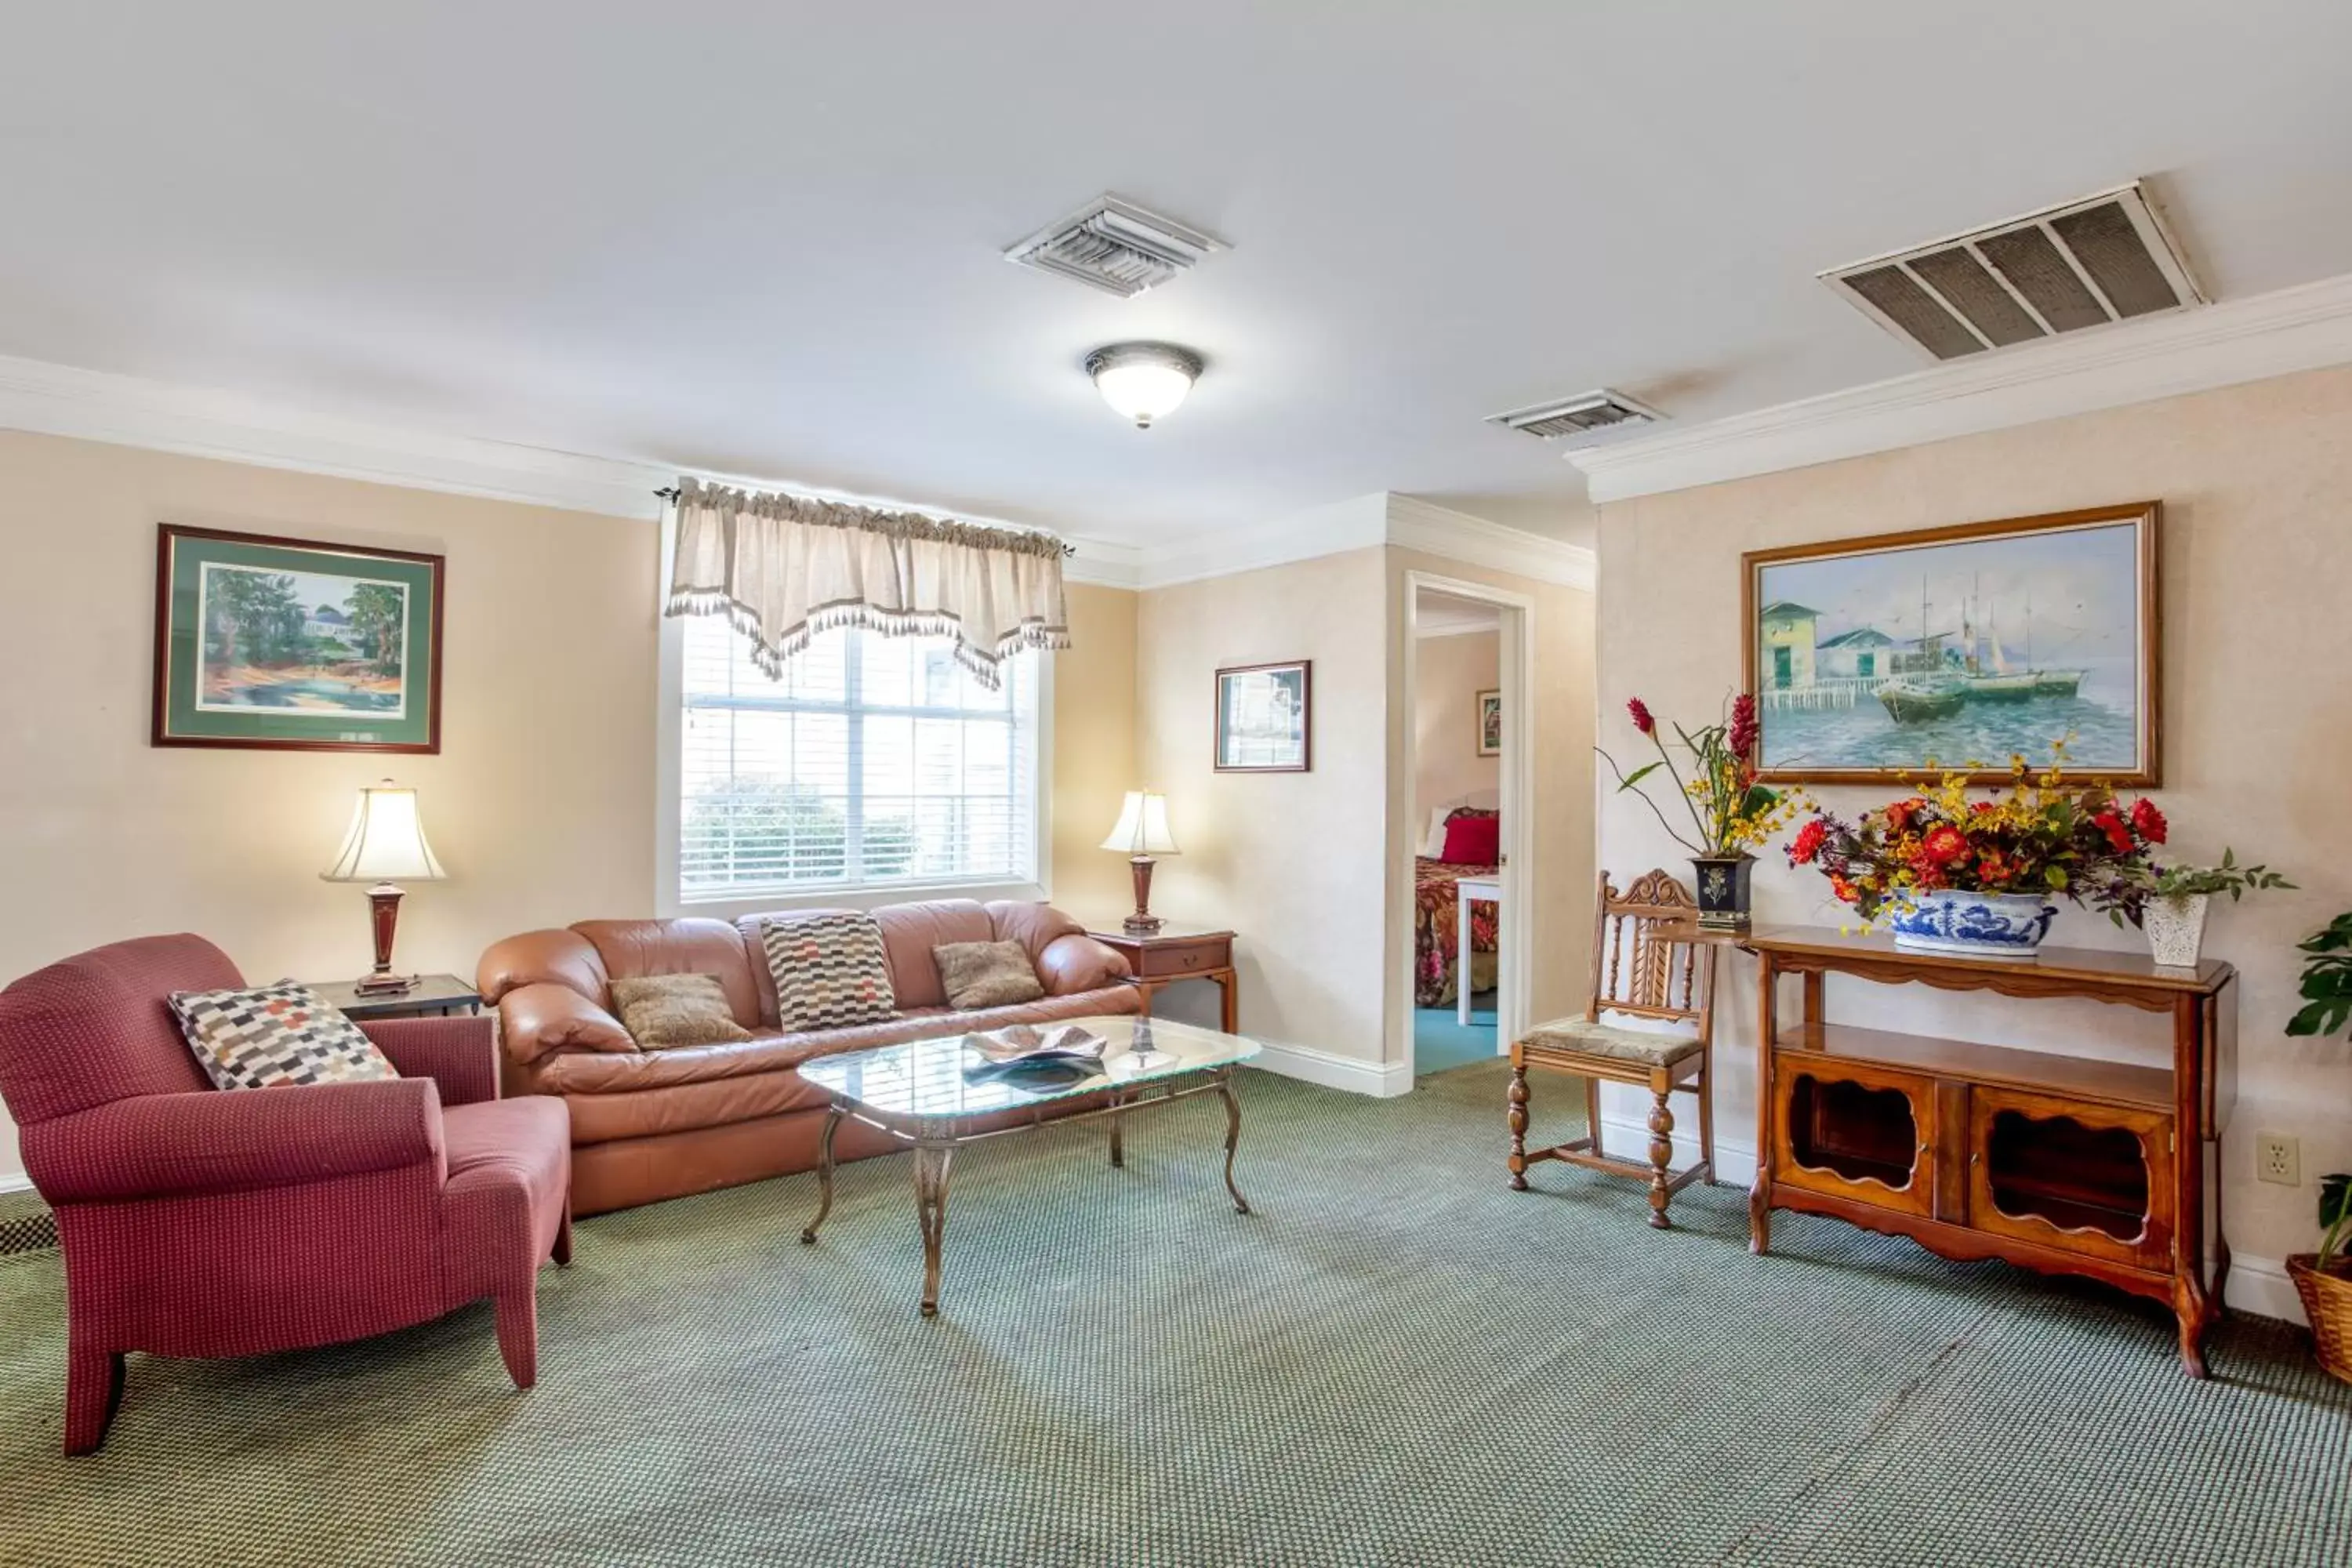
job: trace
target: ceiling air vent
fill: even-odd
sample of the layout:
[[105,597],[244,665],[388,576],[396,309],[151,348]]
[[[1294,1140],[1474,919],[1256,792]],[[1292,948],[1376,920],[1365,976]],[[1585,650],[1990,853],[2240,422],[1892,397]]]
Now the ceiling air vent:
[[1566,441],[1580,444],[1608,433],[1628,432],[1663,421],[1665,416],[1622,395],[1604,388],[1573,397],[1489,416],[1487,421],[1552,441]]
[[1820,276],[1881,326],[1940,359],[1948,360],[2128,319],[2189,308],[2205,302],[2180,253],[2138,183],[1929,245],[1832,269]]
[[1110,195],[1107,195],[1005,250],[1006,258],[1017,264],[1062,276],[1124,298],[1138,295],[1187,270],[1207,256],[1231,247],[1218,238]]

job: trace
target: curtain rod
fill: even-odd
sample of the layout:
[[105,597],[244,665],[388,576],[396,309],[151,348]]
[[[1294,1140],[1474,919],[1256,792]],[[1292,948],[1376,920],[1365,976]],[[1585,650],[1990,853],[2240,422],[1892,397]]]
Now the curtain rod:
[[[683,493],[677,486],[656,488],[652,493],[664,501],[674,504]],[[1078,552],[1077,547],[1066,542],[1056,540],[1061,552],[1065,557],[1073,557]]]

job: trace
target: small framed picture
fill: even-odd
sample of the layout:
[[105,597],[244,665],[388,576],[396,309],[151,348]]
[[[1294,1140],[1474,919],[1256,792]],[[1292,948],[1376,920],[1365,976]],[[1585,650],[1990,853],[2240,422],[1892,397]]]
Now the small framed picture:
[[444,557],[167,525],[159,529],[152,743],[156,745],[409,752],[439,752]]
[[1498,689],[1476,692],[1475,703],[1477,725],[1476,755],[1483,757],[1499,756],[1502,749],[1502,724],[1501,694]]
[[1311,770],[1311,660],[1217,669],[1214,767],[1218,771],[1301,772]]

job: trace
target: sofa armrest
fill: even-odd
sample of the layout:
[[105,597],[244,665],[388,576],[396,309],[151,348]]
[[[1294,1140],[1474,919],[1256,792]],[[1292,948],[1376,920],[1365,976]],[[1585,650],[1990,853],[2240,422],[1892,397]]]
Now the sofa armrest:
[[404,1078],[429,1078],[438,1086],[440,1101],[445,1107],[494,1100],[498,1098],[495,1028],[490,1019],[478,1016],[406,1018],[363,1022],[359,1026]]
[[1036,967],[1049,995],[1066,995],[1098,989],[1129,976],[1131,969],[1124,955],[1087,935],[1073,932],[1055,938],[1037,955]]
[[440,1100],[433,1079],[417,1078],[239,1090],[204,1090],[127,1098],[20,1130],[26,1169],[49,1203],[102,1202],[268,1188],[429,1163],[438,1177],[446,1168]]
[[635,1041],[612,1014],[566,985],[542,982],[524,985],[505,994],[499,1002],[504,1047],[510,1060],[525,1066],[556,1050],[570,1049],[605,1052],[635,1052]]

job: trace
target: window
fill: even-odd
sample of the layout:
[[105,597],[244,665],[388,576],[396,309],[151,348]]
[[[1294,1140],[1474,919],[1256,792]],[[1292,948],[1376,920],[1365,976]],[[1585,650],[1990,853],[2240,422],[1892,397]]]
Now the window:
[[1037,877],[1037,660],[1028,656],[1007,661],[1003,690],[990,693],[956,662],[947,641],[885,637],[850,629],[823,635],[772,681],[749,660],[747,640],[719,616],[690,616],[682,620],[677,889],[683,904],[881,885],[1034,881]]

